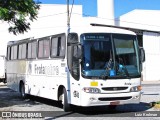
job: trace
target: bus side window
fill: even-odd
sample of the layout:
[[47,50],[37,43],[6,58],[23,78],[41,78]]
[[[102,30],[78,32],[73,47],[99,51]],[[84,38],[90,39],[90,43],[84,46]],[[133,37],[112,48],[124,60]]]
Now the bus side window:
[[23,60],[24,59],[26,58],[26,43],[24,44],[22,44],[22,56],[21,54]]
[[15,45],[11,47],[11,60],[13,60],[17,59],[17,45]]
[[58,38],[52,38],[51,41],[51,57],[57,57],[58,55]]
[[36,56],[37,51],[36,53],[37,48],[36,44],[37,45],[36,43],[38,42],[35,41],[33,42],[28,43],[28,57],[26,57],[31,59],[32,57],[32,59],[37,57]]
[[32,48],[32,43],[28,43],[28,54],[27,58],[32,58],[32,49],[31,46]]
[[12,47],[7,47],[7,60],[8,60],[12,59],[10,58],[11,56],[11,49],[10,48]]
[[14,50],[12,45],[11,50],[11,60],[13,60],[14,56],[13,58],[14,54]]
[[44,50],[43,53],[43,57],[47,57],[48,59],[50,52],[49,46],[50,48],[49,44],[49,40],[44,40],[43,47],[44,47],[43,50]]
[[38,44],[38,57],[41,58],[43,57],[43,41],[39,41]]
[[62,35],[57,37],[53,37],[51,40],[51,57],[59,57],[64,58],[65,56],[66,42],[65,34]]
[[38,44],[38,57],[41,58],[48,58],[50,54],[50,49],[49,42],[49,38],[41,38],[43,39],[39,41]]
[[20,44],[18,48],[18,59],[25,59],[26,57],[26,43],[24,44]]
[[22,59],[22,45],[19,45],[18,50],[18,59]]
[[63,37],[62,35],[59,43],[59,56],[64,58],[65,56],[66,43],[66,39],[64,34]]
[[31,50],[32,58],[36,58],[37,52],[37,44],[36,43],[38,42],[35,41],[33,42],[32,43],[32,47],[31,45],[32,52]]

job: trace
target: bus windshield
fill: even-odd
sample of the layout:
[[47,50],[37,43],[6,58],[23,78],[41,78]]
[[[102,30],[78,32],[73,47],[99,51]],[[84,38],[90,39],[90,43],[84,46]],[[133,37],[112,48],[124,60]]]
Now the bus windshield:
[[93,33],[83,34],[81,36],[82,51],[83,53],[82,62],[82,76],[87,78],[92,77],[99,77],[106,76],[109,78],[119,78],[138,77],[140,76],[138,51],[137,46],[136,36],[132,35],[118,34],[98,33],[97,34]]

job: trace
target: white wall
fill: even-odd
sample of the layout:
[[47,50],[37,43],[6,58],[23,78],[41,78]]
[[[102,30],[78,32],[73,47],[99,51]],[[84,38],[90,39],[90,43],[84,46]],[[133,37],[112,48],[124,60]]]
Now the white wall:
[[160,32],[160,15],[159,17],[160,11],[160,10],[140,10],[136,9],[119,17],[120,22],[116,24],[125,27],[141,29],[142,30],[157,31],[155,32],[144,32],[143,35],[143,46],[145,50],[146,56],[146,60],[144,64],[143,65],[143,80],[146,81],[155,81],[160,80],[160,72],[159,74],[160,68],[160,33],[159,34],[157,33],[156,32]]
[[143,46],[145,50],[146,56],[146,60],[144,64],[143,65],[143,80],[148,81],[153,81],[160,80],[160,34],[157,33],[145,32],[143,34]]
[[116,24],[119,24],[121,26],[133,28],[135,28],[149,30],[156,31],[160,31],[160,17],[159,13],[160,15],[160,10],[142,10],[136,9],[123,15],[118,18],[119,21],[120,19],[119,23]]

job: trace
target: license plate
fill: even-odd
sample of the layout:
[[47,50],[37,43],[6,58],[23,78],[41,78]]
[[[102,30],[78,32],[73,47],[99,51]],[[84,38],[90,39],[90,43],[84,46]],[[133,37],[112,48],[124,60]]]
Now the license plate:
[[121,103],[118,101],[114,101],[116,102],[110,102],[110,105],[119,105]]

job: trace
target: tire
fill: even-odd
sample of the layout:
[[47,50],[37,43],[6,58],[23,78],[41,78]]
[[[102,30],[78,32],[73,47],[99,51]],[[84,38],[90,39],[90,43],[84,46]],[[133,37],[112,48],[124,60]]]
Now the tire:
[[70,109],[70,104],[68,103],[67,92],[65,88],[63,89],[62,100],[63,110],[66,112],[70,111],[71,107]]
[[115,111],[117,107],[117,105],[109,105],[108,107],[110,111]]
[[22,98],[25,99],[26,99],[27,96],[25,92],[25,87],[23,83],[21,83],[20,86],[20,93]]
[[3,83],[6,84],[7,82],[6,78],[5,80],[4,78]]

